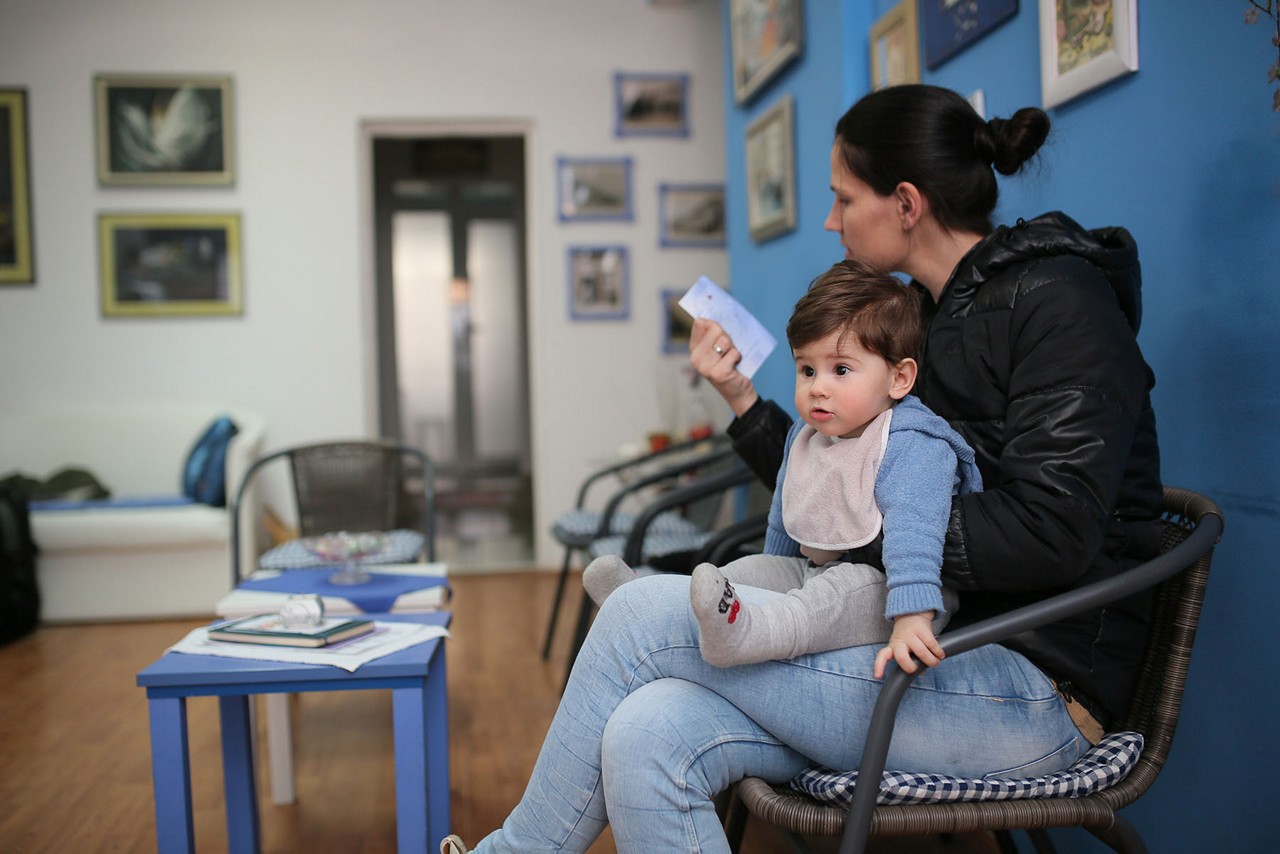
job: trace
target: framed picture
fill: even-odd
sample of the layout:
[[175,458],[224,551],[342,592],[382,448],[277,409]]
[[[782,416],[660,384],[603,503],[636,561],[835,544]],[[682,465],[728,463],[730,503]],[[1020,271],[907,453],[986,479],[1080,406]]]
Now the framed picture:
[[241,250],[240,215],[231,213],[169,214],[108,213],[99,215],[102,314],[109,317],[189,316],[241,315],[242,311]]
[[915,0],[901,0],[898,4],[883,15],[873,24],[870,33],[869,53],[871,60],[871,77],[873,91],[896,85],[920,82],[919,49],[919,37]]
[[920,7],[925,50],[925,64],[928,69],[936,68],[980,39],[1016,14],[1019,8],[1018,0],[921,0]]
[[630,158],[562,158],[557,159],[559,217],[561,221],[629,221],[633,219],[631,189],[632,162]]
[[615,135],[619,137],[632,136],[660,136],[685,137],[689,136],[688,117],[688,74],[655,74],[615,73],[614,78],[616,113]]
[[568,248],[568,283],[570,318],[577,320],[615,320],[628,318],[629,311],[628,250],[623,246],[577,246]]
[[678,303],[685,291],[678,289],[662,289],[660,293],[662,320],[662,352],[667,353],[687,353],[691,338],[693,319]]
[[0,285],[34,283],[34,267],[29,167],[29,145],[26,90],[22,89],[0,89]]
[[100,75],[95,77],[97,168],[99,183],[108,186],[153,185],[231,185],[233,181],[233,118],[232,85],[230,77],[196,76]]
[[792,96],[787,95],[752,122],[746,130],[746,181],[748,228],[752,240],[760,242],[792,230],[796,227],[796,185],[794,159],[794,117]]
[[802,0],[730,0],[731,51],[732,55],[731,67],[736,101],[741,104],[749,100],[783,69],[802,54],[803,44]]
[[1057,106],[1105,83],[1138,70],[1137,0],[1039,0],[1041,57],[1042,99],[1045,108]]
[[661,183],[659,189],[660,245],[666,247],[721,247],[725,245],[725,188],[723,184],[681,184]]

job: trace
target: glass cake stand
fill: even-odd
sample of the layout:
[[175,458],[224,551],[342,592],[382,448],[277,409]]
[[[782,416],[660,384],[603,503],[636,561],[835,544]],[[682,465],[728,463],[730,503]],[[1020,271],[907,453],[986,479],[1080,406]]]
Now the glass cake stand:
[[362,561],[381,554],[387,546],[387,535],[382,532],[354,532],[338,531],[303,539],[303,544],[309,553],[329,564],[341,563],[343,568],[329,576],[329,582],[336,585],[357,585],[369,582],[372,576],[360,566]]

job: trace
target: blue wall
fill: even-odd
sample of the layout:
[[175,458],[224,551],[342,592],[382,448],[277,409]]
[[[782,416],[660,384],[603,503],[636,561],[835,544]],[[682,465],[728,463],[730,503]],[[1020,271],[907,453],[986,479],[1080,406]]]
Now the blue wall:
[[[1271,111],[1266,69],[1277,60],[1266,24],[1244,25],[1245,1],[1186,4],[1140,2],[1139,71],[1050,111],[1053,129],[1037,170],[1003,182],[999,221],[1061,208],[1087,226],[1123,224],[1137,237],[1144,265],[1145,311],[1140,341],[1158,377],[1155,399],[1160,424],[1165,482],[1207,492],[1225,509],[1226,532],[1215,561],[1179,731],[1168,765],[1149,794],[1125,811],[1154,852],[1266,851],[1278,821],[1263,805],[1280,751],[1276,717],[1280,692],[1268,674],[1280,578],[1274,571],[1280,534],[1280,468],[1271,434],[1279,425],[1280,347],[1275,336],[1280,270],[1274,254],[1280,217],[1280,116]],[[830,203],[828,157],[835,119],[868,87],[867,31],[874,18],[896,4],[887,0],[810,0],[806,5],[804,56],[742,109],[726,93],[731,285],[736,295],[782,339],[790,307],[812,277],[841,256],[837,239],[821,230]],[[785,92],[796,98],[797,231],[760,245],[750,241],[745,224],[743,142],[746,124]],[[988,118],[1040,103],[1037,1],[1022,0],[1018,15],[923,79],[964,93],[983,89]],[[761,392],[789,406],[793,383],[784,344],[757,375]],[[1054,836],[1062,851],[1106,850],[1083,831],[1058,831]]]

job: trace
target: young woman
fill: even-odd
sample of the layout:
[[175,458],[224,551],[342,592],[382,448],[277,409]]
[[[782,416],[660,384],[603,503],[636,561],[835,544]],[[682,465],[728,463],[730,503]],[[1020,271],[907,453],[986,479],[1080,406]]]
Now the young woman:
[[[995,174],[1014,174],[1035,154],[1048,132],[1048,116],[1034,107],[986,123],[954,92],[915,84],[883,90],[862,98],[839,121],[831,154],[832,210],[825,227],[839,234],[847,257],[884,271],[905,272],[926,294],[925,338],[916,393],[974,447],[985,490],[954,497],[943,562],[943,583],[961,594],[955,627],[1118,572],[1156,554],[1161,489],[1155,428],[1148,392],[1154,380],[1135,342],[1140,312],[1137,248],[1124,230],[1086,231],[1058,212],[994,230],[989,220],[997,199]],[[686,577],[657,576],[622,585],[604,604],[579,656],[524,796],[501,829],[482,840],[476,852],[584,851],[608,821],[620,852],[728,850],[711,798],[747,774],[783,782],[812,762],[854,769],[879,685],[872,675],[876,645],[720,669],[703,661]],[[887,767],[968,776],[1028,776],[1068,768],[1126,702],[1144,641],[1149,603],[1140,597],[942,661],[916,679],[901,706]],[[773,485],[791,420],[737,372],[734,344],[717,325],[698,321],[691,342],[691,360],[739,416],[729,429],[741,456]],[[853,562],[878,563],[874,543],[849,556]],[[760,603],[780,594],[740,587],[738,595]],[[467,850],[452,836],[440,848],[446,854]]]

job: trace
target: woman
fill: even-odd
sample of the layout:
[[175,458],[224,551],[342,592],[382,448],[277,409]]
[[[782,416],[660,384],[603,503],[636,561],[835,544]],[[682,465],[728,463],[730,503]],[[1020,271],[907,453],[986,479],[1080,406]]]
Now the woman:
[[[998,197],[993,169],[1013,175],[1035,154],[1048,132],[1048,116],[1035,108],[984,123],[958,94],[930,86],[902,86],[867,95],[840,118],[830,158],[834,203],[825,228],[839,233],[847,256],[881,270],[907,273],[926,293],[926,336],[916,391],[975,448],[986,491],[954,497],[943,568],[943,583],[961,593],[955,627],[1115,573],[1155,554],[1160,488],[1154,419],[1148,398],[1152,378],[1134,339],[1140,314],[1137,251],[1125,231],[1087,232],[1059,213],[993,230],[989,219]],[[476,851],[584,851],[608,821],[620,851],[727,851],[711,798],[747,774],[783,782],[814,761],[836,768],[855,768],[879,685],[871,673],[877,646],[866,646],[724,669],[702,660],[685,577],[656,576],[621,586],[604,604],[579,657],[523,799],[500,830],[486,838]],[[1102,609],[940,662],[917,678],[901,704],[887,768],[971,776],[1030,776],[1069,767],[1126,702],[1145,634],[1147,603],[1140,599]],[[729,429],[741,456],[771,485],[775,480],[790,419],[737,372],[734,344],[715,323],[697,322],[691,342],[691,361],[716,387],[738,416]],[[739,595],[759,601],[778,595],[742,587]],[[876,564],[874,543],[850,558]],[[444,854],[467,851],[455,837],[441,843]]]

